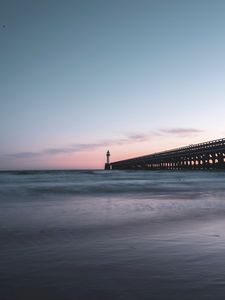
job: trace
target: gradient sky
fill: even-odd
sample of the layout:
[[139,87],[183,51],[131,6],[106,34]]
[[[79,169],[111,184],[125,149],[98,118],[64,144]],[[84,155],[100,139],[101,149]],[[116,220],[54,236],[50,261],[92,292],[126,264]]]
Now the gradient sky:
[[225,109],[225,0],[97,0],[35,0],[0,0],[0,170],[15,169],[102,168],[105,161],[105,153],[109,148],[113,161],[138,155],[142,155],[174,147],[225,137],[224,117]]

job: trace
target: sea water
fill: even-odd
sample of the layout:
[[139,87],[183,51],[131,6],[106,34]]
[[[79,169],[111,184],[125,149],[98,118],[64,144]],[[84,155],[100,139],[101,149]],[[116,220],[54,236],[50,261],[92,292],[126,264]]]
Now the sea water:
[[0,172],[0,300],[67,299],[75,300],[94,299],[100,300],[121,299],[157,299],[188,299],[192,300],[211,299],[225,299],[225,172],[203,171],[91,171],[34,171]]

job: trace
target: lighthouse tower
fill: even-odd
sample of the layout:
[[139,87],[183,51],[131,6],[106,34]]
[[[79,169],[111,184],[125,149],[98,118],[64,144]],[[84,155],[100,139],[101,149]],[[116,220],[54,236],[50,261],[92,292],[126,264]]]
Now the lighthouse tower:
[[106,161],[105,166],[105,170],[110,170],[111,168],[110,164],[110,160],[109,157],[110,159],[110,154],[109,149],[106,154]]

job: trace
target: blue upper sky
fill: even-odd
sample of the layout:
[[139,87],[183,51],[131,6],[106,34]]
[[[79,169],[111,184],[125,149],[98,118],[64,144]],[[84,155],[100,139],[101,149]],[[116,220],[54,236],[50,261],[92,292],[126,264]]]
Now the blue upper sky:
[[0,169],[53,168],[77,168],[100,167],[104,162],[105,149],[111,148],[115,160],[129,156],[145,154],[168,148],[225,136],[224,120],[225,102],[225,1],[221,0],[113,0],[63,0],[43,0],[33,1],[0,0],[0,141]]

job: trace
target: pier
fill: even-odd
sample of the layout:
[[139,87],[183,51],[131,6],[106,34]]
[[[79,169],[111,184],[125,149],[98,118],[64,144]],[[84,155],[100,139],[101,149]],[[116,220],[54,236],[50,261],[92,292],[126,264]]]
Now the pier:
[[109,163],[109,153],[108,151],[107,162],[105,165],[105,169],[112,170],[181,170],[188,169],[193,170],[216,169],[225,169],[225,139],[224,138],[220,139],[197,144],[190,145],[185,147],[178,148],[156,153],[124,160]]

